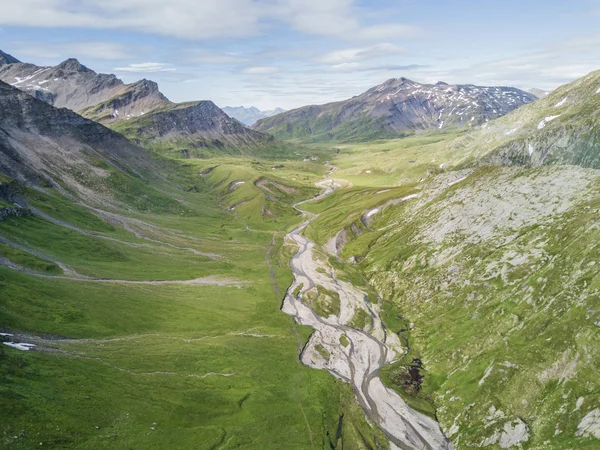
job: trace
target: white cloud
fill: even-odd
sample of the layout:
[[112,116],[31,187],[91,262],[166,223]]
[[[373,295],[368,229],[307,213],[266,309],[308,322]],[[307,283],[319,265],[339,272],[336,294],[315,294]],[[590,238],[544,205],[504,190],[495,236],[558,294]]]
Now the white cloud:
[[368,47],[344,49],[326,53],[317,60],[327,64],[332,64],[337,65],[346,64],[382,57],[386,57],[400,54],[406,52],[406,50],[396,45],[389,43],[381,43]]
[[355,62],[351,63],[345,63],[337,64],[330,67],[334,70],[345,71],[351,72],[360,69],[360,64]]
[[252,0],[147,0],[19,0],[3,4],[0,25],[20,26],[112,29],[125,29],[189,39],[235,38],[257,35],[274,21],[285,24],[302,33],[355,40],[387,40],[414,35],[416,28],[397,23],[366,25],[361,22],[362,10],[355,5],[358,0],[265,0],[261,2]]
[[177,70],[170,65],[163,63],[149,62],[144,63],[136,63],[123,67],[118,67],[114,68],[115,71],[120,72],[148,73],[167,72],[171,72]]
[[94,42],[70,42],[66,43],[62,42],[18,42],[14,44],[14,52],[22,57],[61,59],[66,59],[72,57],[87,59],[117,60],[131,58],[130,48],[118,43],[92,41]]
[[376,64],[346,63],[331,66],[331,70],[337,72],[396,72],[401,74],[407,71],[415,71],[427,68],[428,66],[416,64],[401,65],[391,64]]
[[356,6],[357,1],[351,0],[276,0],[273,10],[278,17],[292,25],[296,30],[308,34],[340,38],[348,40],[367,41],[392,40],[416,35],[419,31],[418,27],[395,23],[386,23],[366,26],[360,19],[364,14],[364,10]]
[[360,40],[371,41],[377,41],[389,39],[390,40],[417,36],[421,34],[421,30],[415,26],[400,24],[382,24],[362,28],[358,30],[357,36]]
[[277,67],[271,66],[257,66],[253,67],[247,67],[243,69],[242,68],[242,73],[252,75],[267,75],[276,73],[280,71],[281,70]]
[[45,27],[58,27],[112,29],[126,29],[184,38],[241,37],[258,33],[258,27],[261,10],[252,0],[185,0],[106,0],[99,2],[95,0],[19,0],[3,5],[0,17],[0,24]]
[[239,54],[233,53],[220,53],[197,49],[191,49],[186,51],[184,57],[187,62],[194,63],[217,64],[226,64],[239,63],[247,61],[247,58],[243,57]]

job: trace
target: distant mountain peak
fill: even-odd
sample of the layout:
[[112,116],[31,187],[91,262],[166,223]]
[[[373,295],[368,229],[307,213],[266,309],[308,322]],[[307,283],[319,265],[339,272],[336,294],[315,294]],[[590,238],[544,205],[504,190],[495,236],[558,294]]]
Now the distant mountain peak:
[[366,92],[376,93],[385,92],[389,90],[396,89],[401,89],[406,88],[412,86],[421,86],[421,84],[419,83],[404,77],[398,78],[391,78],[380,84],[372,88]]
[[401,85],[407,83],[414,83],[414,82],[404,77],[401,77],[397,78],[391,78],[387,80],[379,86],[392,85]]
[[159,88],[157,83],[151,80],[143,79],[139,81],[132,84],[133,88],[139,91],[142,91],[149,94],[150,93],[155,93],[159,92]]
[[55,69],[61,69],[65,71],[72,72],[91,72],[91,69],[88,68],[80,63],[77,59],[73,58],[69,58],[58,65]]
[[277,107],[271,110],[263,110],[262,113],[268,116],[273,116],[285,112],[285,110],[279,107]]
[[276,108],[272,110],[260,110],[254,106],[247,107],[241,106],[234,107],[228,106],[223,108],[223,111],[228,115],[243,123],[248,126],[251,126],[259,120],[270,117],[285,112],[282,108]]
[[312,137],[310,139],[329,139],[360,140],[384,137],[391,137],[428,130],[440,130],[473,127],[506,114],[519,107],[535,100],[535,96],[515,88],[503,87],[486,87],[471,85],[450,85],[446,83],[424,84],[402,77],[389,79],[361,94],[345,101],[303,107],[269,118],[261,120],[254,125],[255,130],[271,133],[280,138]]
[[19,63],[20,61],[11,55],[4,52],[0,50],[0,65],[10,64]]

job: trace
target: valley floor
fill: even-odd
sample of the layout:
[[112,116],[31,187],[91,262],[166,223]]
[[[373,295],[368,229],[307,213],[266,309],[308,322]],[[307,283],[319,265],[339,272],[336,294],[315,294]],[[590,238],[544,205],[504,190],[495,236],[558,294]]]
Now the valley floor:
[[[0,223],[0,338],[6,345],[0,346],[1,446],[5,448],[63,447],[86,448],[313,448],[348,440],[350,448],[361,434],[367,442],[377,438],[366,422],[359,407],[353,404],[351,389],[324,372],[313,371],[301,364],[297,357],[311,331],[297,325],[280,311],[282,296],[291,281],[289,263],[293,250],[283,243],[283,231],[301,219],[280,197],[305,198],[318,189],[309,186],[308,191],[290,179],[297,176],[319,179],[319,169],[295,163],[282,177],[289,176],[292,194],[259,183],[264,169],[238,162],[230,167],[223,161],[212,161],[212,175],[196,175],[206,167],[183,168],[184,182],[197,188],[177,195],[189,211],[181,216],[159,211],[104,211],[81,204],[67,206],[59,195],[27,191],[21,201],[30,205],[34,215],[8,218]],[[249,204],[247,217],[240,207],[237,218],[225,212],[228,202]],[[230,185],[246,180],[236,194]]]
[[[71,203],[52,189],[26,190],[21,197],[33,213],[0,221],[0,324],[3,342],[36,347],[0,345],[1,446],[18,449],[45,446],[57,448],[334,448],[355,449],[386,448],[400,426],[395,412],[383,413],[381,399],[388,396],[390,409],[402,404],[431,435],[426,440],[430,449],[446,445],[434,418],[456,448],[596,449],[600,438],[598,273],[600,178],[595,170],[572,167],[471,167],[452,143],[457,135],[442,134],[397,140],[313,148],[316,161],[268,161],[237,158],[185,159],[152,201],[144,202],[147,193],[132,185],[115,185],[120,198],[137,199],[131,208]],[[345,180],[340,189],[319,198],[317,184],[332,167],[323,163],[328,159],[339,168],[334,177]],[[372,342],[371,352],[356,350],[363,340]],[[306,223],[302,211],[315,216]]]

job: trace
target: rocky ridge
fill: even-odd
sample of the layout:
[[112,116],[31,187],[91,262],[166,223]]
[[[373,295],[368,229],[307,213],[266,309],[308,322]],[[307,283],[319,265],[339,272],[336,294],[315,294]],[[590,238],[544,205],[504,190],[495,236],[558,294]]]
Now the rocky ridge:
[[190,154],[203,149],[230,150],[243,151],[277,144],[272,136],[248,128],[236,120],[231,118],[211,101],[201,101],[178,104],[173,104],[132,120],[123,121],[115,128],[127,136],[148,144],[156,144],[169,147],[180,147]]
[[11,63],[0,66],[0,80],[26,92],[31,95],[54,106],[66,108],[77,111],[109,99],[125,88],[125,84],[114,75],[99,74],[81,64],[78,60],[71,58],[53,67],[42,67],[27,63]]

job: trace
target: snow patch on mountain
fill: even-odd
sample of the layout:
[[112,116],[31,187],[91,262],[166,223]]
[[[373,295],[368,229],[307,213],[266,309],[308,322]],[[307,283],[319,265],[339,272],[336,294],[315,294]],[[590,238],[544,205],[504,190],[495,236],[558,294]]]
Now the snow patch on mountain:
[[557,115],[546,117],[538,124],[538,130],[540,130],[544,129],[546,125],[557,118],[561,116],[561,114],[560,114],[558,115]]
[[568,99],[568,96],[566,97],[554,106],[557,107],[561,107],[565,105]]

